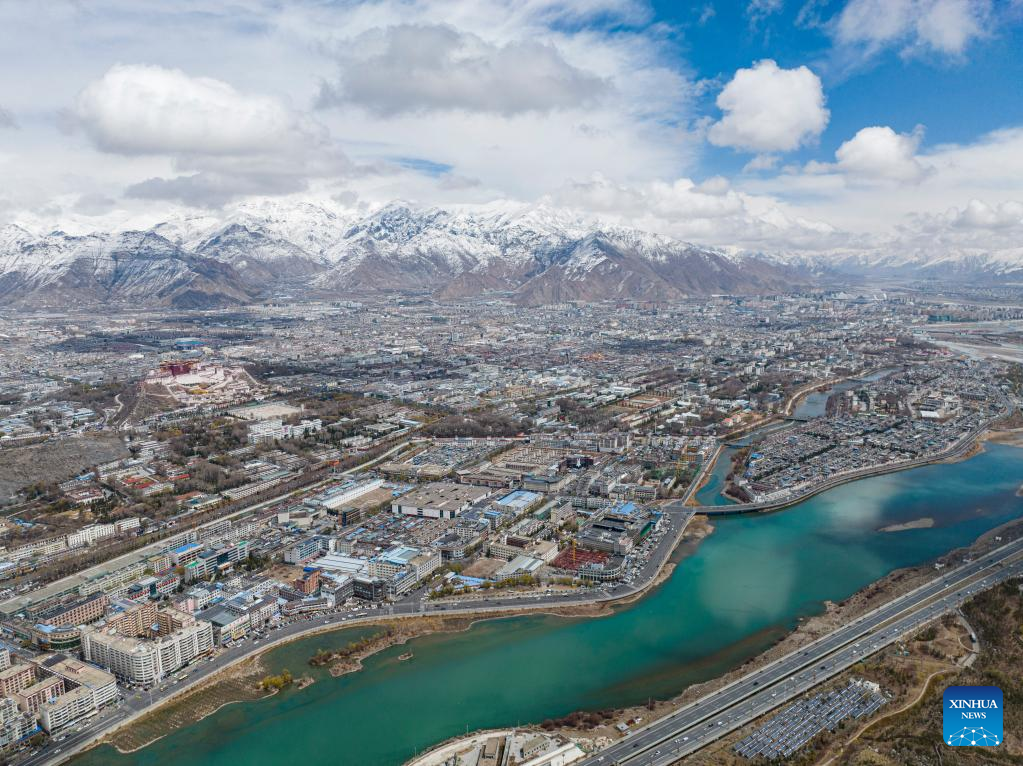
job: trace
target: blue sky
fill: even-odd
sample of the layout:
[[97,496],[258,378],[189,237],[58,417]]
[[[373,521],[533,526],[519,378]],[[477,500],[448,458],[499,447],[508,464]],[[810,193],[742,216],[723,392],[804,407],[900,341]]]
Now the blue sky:
[[990,254],[1023,259],[1023,55],[1023,0],[450,0],[171,0],[155,5],[126,0],[0,2],[0,221],[43,231],[58,225],[74,231],[143,226],[178,216],[221,218],[240,205],[311,200],[345,214],[362,214],[398,198],[415,204],[522,211],[550,207],[593,221],[649,229],[703,244],[781,252]]
[[[690,65],[701,80],[727,79],[736,70],[766,57],[776,60],[781,67],[810,66],[823,80],[832,117],[817,146],[802,151],[801,159],[833,153],[842,142],[864,125],[887,125],[900,132],[910,132],[918,125],[925,125],[927,144],[971,141],[988,131],[1023,124],[1023,28],[1010,5],[991,6],[1003,15],[961,55],[944,55],[933,50],[912,56],[900,55],[899,48],[889,48],[870,58],[845,67],[836,57],[826,26],[796,23],[805,2],[781,3],[777,12],[753,24],[744,4],[721,2],[704,5],[657,1],[652,7],[656,18],[679,28],[678,43],[680,65]],[[743,164],[720,151],[711,152],[703,166],[708,173]],[[824,23],[843,7],[841,1],[821,4]],[[702,24],[695,20],[704,6],[714,8],[714,14]],[[707,94],[705,108],[713,112],[713,91]]]

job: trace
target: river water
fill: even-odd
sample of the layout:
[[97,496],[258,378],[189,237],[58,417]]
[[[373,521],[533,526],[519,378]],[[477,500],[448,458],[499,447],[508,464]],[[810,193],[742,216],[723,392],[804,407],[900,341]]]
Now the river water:
[[[464,633],[425,637],[369,658],[364,671],[337,679],[316,670],[317,683],[304,690],[292,689],[262,701],[231,705],[195,725],[173,733],[136,753],[122,756],[104,745],[75,760],[76,766],[177,766],[186,754],[189,766],[299,764],[306,766],[398,766],[417,751],[471,729],[535,722],[578,710],[627,705],[675,695],[690,684],[715,677],[767,648],[794,627],[799,618],[821,612],[824,599],[841,600],[896,568],[918,564],[970,542],[989,529],[1023,515],[1023,500],[1015,495],[1023,476],[1023,450],[990,443],[984,453],[962,463],[930,466],[846,484],[779,513],[716,519],[716,531],[679,563],[671,577],[647,597],[604,618],[521,617],[483,622]],[[347,644],[351,634],[312,638],[272,651],[267,661],[276,670],[287,667],[299,675],[316,648]],[[879,528],[927,517],[935,519],[934,527],[886,533]],[[413,660],[400,663],[398,654],[413,650]]]
[[[705,483],[695,494],[696,501],[701,505],[725,505],[736,502],[723,493],[727,486],[727,477],[732,468],[732,457],[738,450],[738,446],[729,446],[723,448]],[[863,385],[862,381],[878,381],[892,370],[878,370],[855,381],[851,380],[840,382],[822,391],[814,391],[802,398],[793,413],[795,417],[804,418],[822,417],[825,413],[827,400],[834,393],[840,393]],[[736,441],[732,444],[745,446],[755,442],[758,438],[774,431],[793,426],[793,422],[776,422],[759,429]]]

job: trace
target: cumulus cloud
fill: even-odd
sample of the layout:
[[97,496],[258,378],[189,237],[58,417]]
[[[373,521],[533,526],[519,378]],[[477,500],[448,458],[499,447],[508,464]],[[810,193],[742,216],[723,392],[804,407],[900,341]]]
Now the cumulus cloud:
[[919,129],[910,134],[900,134],[885,125],[860,129],[853,138],[843,143],[835,152],[837,169],[855,178],[871,181],[917,182],[923,178],[927,171],[916,155],[923,133]]
[[1023,202],[1013,201],[1008,201],[998,204],[990,205],[976,199],[969,202],[964,209],[953,209],[946,214],[946,220],[955,227],[966,229],[1001,229],[1023,227]]
[[463,110],[508,116],[531,112],[540,113],[592,104],[610,89],[606,80],[568,63],[552,44],[527,40],[496,44],[444,24],[404,24],[368,31],[339,45],[340,78],[323,84],[316,104],[323,108],[352,103],[384,116],[440,110]]
[[[291,194],[297,199],[336,199],[361,209],[397,198],[412,198],[426,205],[472,205],[510,198],[527,204],[538,199],[693,241],[763,250],[1002,248],[1023,240],[1016,209],[1023,168],[1023,129],[1006,130],[959,145],[927,147],[918,133],[901,134],[878,125],[853,134],[828,161],[790,168],[785,152],[814,142],[829,121],[818,73],[883,52],[958,58],[1017,10],[974,0],[794,0],[784,3],[800,26],[818,29],[834,41],[833,55],[811,70],[761,62],[739,71],[720,95],[718,121],[704,132],[711,143],[748,151],[746,173],[691,181],[694,166],[720,170],[697,155],[706,142],[692,133],[707,86],[695,83],[676,29],[660,23],[646,0],[355,0],[344,3],[204,0],[200,25],[192,3],[161,4],[158,14],[138,14],[131,0],[95,0],[87,13],[74,4],[53,4],[53,13],[1,12],[10,43],[0,52],[3,104],[33,130],[1,131],[2,220],[35,220],[41,229],[77,219],[83,231],[130,219],[135,226],[161,219],[178,203],[220,205],[240,197]],[[702,0],[683,14],[679,28],[736,23],[735,14],[712,20],[714,3]],[[743,0],[737,23],[762,18],[781,4],[776,0]],[[80,140],[55,130],[45,117],[66,108]],[[117,62],[164,62],[164,67],[113,65]],[[332,108],[311,111],[318,96]]]
[[961,56],[972,41],[986,34],[991,14],[991,0],[851,0],[832,23],[832,33],[837,44],[859,49],[864,56],[871,56],[889,47],[897,47],[903,55],[927,51],[950,56]]
[[738,70],[715,101],[725,116],[709,128],[708,139],[715,145],[762,153],[789,151],[817,138],[828,124],[829,116],[820,79],[804,65],[794,69],[782,69],[772,60],[759,61],[751,68]]
[[193,77],[180,70],[146,65],[116,65],[82,91],[76,102],[75,115],[83,128],[101,150],[121,154],[253,155],[266,152],[283,143],[287,144],[302,140],[322,141],[322,135],[275,99],[258,95],[242,94],[226,82],[206,77]]
[[[600,170],[611,176],[644,178],[682,173],[694,162],[699,140],[690,134],[695,94],[691,71],[680,62],[676,32],[657,22],[647,0],[355,0],[345,3],[205,0],[200,24],[190,3],[161,4],[158,14],[137,13],[131,0],[96,0],[86,13],[74,4],[58,4],[53,14],[1,13],[12,43],[0,53],[1,102],[19,115],[40,117],[39,129],[12,134],[4,149],[18,156],[1,170],[14,205],[28,213],[61,191],[69,200],[88,188],[116,198],[129,188],[132,194],[211,205],[251,187],[271,196],[304,185],[333,195],[338,176],[357,183],[362,198],[373,202],[414,195],[427,204],[453,201],[477,201],[489,195],[533,199],[566,180]],[[352,72],[368,75],[400,28],[423,30],[424,49],[395,50],[399,76],[413,51],[425,58],[412,86],[398,79],[382,86],[408,89],[409,107],[386,103],[395,94],[352,91],[371,106],[349,102],[330,109],[312,110],[325,80],[332,95],[347,98]],[[419,157],[451,167],[450,173],[436,176],[392,163],[399,156]],[[130,115],[144,103],[160,116],[129,122],[110,105],[118,84]],[[101,77],[114,64],[161,63],[154,73]],[[74,131],[58,135],[48,117],[64,111]],[[118,200],[118,210],[146,208],[143,203]],[[357,166],[346,171],[338,146]]]
[[713,177],[699,184],[687,177],[668,182],[620,183],[598,174],[587,180],[570,182],[544,198],[544,202],[592,218],[664,234],[706,245],[726,244],[755,250],[764,249],[800,250],[833,247],[847,243],[847,236],[824,221],[795,212],[774,198],[749,194],[733,189],[726,178]]
[[172,178],[155,177],[129,187],[127,195],[151,199],[175,199],[189,204],[216,205],[245,194],[286,194],[305,188],[309,178],[344,174],[352,168],[346,157],[334,146],[326,129],[271,97],[240,92],[226,82],[206,77],[193,77],[180,70],[146,65],[116,65],[86,87],[78,96],[73,113],[74,121],[102,152],[131,156],[167,156],[183,175]]
[[760,154],[755,157],[746,163],[742,169],[744,173],[771,170],[778,166],[779,158],[777,155],[769,154]]
[[5,129],[3,128],[12,129],[18,127],[18,123],[13,114],[2,106],[0,106],[0,129]]
[[[970,143],[940,145],[928,148],[917,146],[912,156],[908,150],[919,138],[919,132],[894,140],[892,135],[871,128],[867,136],[885,136],[879,143],[887,146],[894,166],[902,169],[894,180],[875,152],[848,152],[846,171],[838,161],[787,170],[775,176],[745,176],[734,180],[738,190],[752,198],[776,200],[785,209],[803,216],[824,220],[848,234],[850,243],[842,246],[845,253],[870,252],[889,255],[930,253],[930,257],[971,252],[1023,257],[1023,226],[1019,222],[1020,179],[1023,175],[1023,129],[997,130]],[[855,138],[845,143],[861,149],[868,144]],[[888,175],[873,179],[861,174],[866,170]],[[855,167],[861,175],[849,173],[853,156],[860,161]]]

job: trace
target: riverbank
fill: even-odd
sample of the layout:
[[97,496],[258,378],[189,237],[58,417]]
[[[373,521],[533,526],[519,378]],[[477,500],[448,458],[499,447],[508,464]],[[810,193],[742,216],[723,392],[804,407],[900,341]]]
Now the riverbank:
[[[954,466],[934,466],[850,485],[800,507],[800,512],[713,520],[715,530],[664,584],[633,605],[612,610],[605,620],[524,615],[506,620],[484,619],[464,633],[416,639],[411,645],[383,651],[365,662],[365,671],[334,678],[316,670],[317,683],[301,692],[292,689],[266,700],[231,706],[195,725],[169,735],[138,755],[122,756],[107,745],[81,757],[75,766],[173,766],[185,748],[196,766],[241,762],[263,766],[290,760],[321,766],[334,762],[339,735],[344,738],[345,760],[365,766],[395,766],[445,740],[473,731],[564,717],[575,711],[604,711],[634,706],[641,717],[648,698],[668,700],[691,687],[712,680],[771,650],[780,638],[829,613],[828,600],[841,603],[899,568],[926,566],[959,545],[1021,516],[1022,507],[1015,493],[1023,473],[1023,452],[991,443],[983,456]],[[283,648],[266,657],[271,673],[300,668],[319,647],[340,647],[372,629],[315,638]],[[925,517],[935,517],[935,527],[881,535],[876,528]],[[414,651],[414,660],[401,662],[398,654]],[[661,539],[666,547],[675,543],[675,535]],[[437,692],[437,704],[422,704]]]
[[281,638],[253,651],[210,676],[196,682],[107,732],[83,750],[102,744],[110,744],[123,753],[132,752],[156,741],[177,729],[195,724],[233,702],[255,701],[269,695],[257,686],[267,671],[263,659],[270,652],[301,640],[347,631],[357,632],[361,637],[373,637],[359,651],[345,657],[344,662],[330,673],[337,677],[361,671],[367,659],[397,645],[433,634],[466,632],[479,623],[528,616],[552,616],[566,619],[608,617],[620,609],[634,603],[669,579],[679,561],[695,553],[701,543],[713,530],[713,525],[697,516],[691,521],[670,555],[666,556],[651,580],[638,590],[621,597],[564,606],[534,606],[524,603],[521,608],[488,609],[483,603],[477,609],[450,616],[424,615],[396,616],[383,615],[366,618],[359,622],[324,625],[311,625],[309,629]]
[[202,685],[160,706],[162,714],[159,718],[143,716],[135,720],[131,726],[122,726],[100,741],[110,744],[122,753],[132,753],[149,745],[177,729],[191,725],[219,711],[226,706],[237,703],[257,700],[270,696],[276,692],[260,689],[259,682],[268,672],[260,654],[229,666],[219,673],[216,683]]
[[1023,428],[1019,428],[1009,429],[1003,428],[1001,429],[992,429],[986,432],[982,438],[982,441],[987,441],[1019,447],[1023,447]]
[[269,671],[263,660],[269,652],[311,637],[351,631],[364,631],[379,634],[357,652],[330,666],[329,671],[334,678],[362,671],[365,660],[394,646],[404,644],[414,639],[441,633],[453,634],[467,631],[479,622],[514,618],[529,614],[546,614],[554,616],[594,618],[609,615],[614,610],[611,605],[596,604],[539,610],[522,609],[508,612],[450,617],[421,616],[371,619],[361,623],[318,627],[266,646],[252,655],[235,662],[179,694],[155,705],[130,722],[126,722],[85,748],[108,744],[124,754],[135,752],[179,729],[196,724],[231,704],[257,701],[280,692],[261,689],[260,682]]
[[[667,715],[808,644],[887,602],[926,583],[935,577],[936,568],[950,568],[1023,536],[1023,519],[1017,519],[990,530],[969,546],[951,551],[930,563],[895,571],[840,602],[826,602],[824,613],[801,621],[798,627],[780,640],[771,648],[726,674],[705,683],[692,685],[680,694],[667,700],[650,700],[647,704],[590,713],[579,711],[560,718],[542,722],[536,728],[564,736],[578,743],[590,752],[605,747],[623,736],[621,726],[632,728]],[[724,763],[714,759],[725,751],[716,745],[707,751],[716,753],[710,760],[700,760],[700,754],[693,755],[694,763]],[[913,694],[913,685],[908,684],[899,690],[900,696]],[[938,641],[951,654],[950,641]],[[742,737],[733,733],[726,741],[737,741]],[[743,736],[756,725],[743,728]]]
[[[782,500],[766,503],[749,508],[736,510],[703,511],[709,515],[760,514],[774,513],[804,502],[818,495],[844,485],[865,479],[903,472],[930,465],[963,463],[984,452],[982,442],[988,432],[987,427],[983,429],[969,442],[958,448],[939,455],[901,463],[889,464],[856,470],[843,475],[834,476],[805,491]],[[1018,444],[1014,441],[1005,443],[1014,446],[1023,446],[1023,440]],[[729,493],[730,485],[723,494],[733,498]]]
[[[251,690],[239,691],[229,683],[220,684],[221,672],[195,683],[194,688],[184,688],[155,707],[143,710],[120,725],[113,735],[108,734],[103,738],[115,742],[121,741],[115,733],[129,724],[141,732],[154,731],[163,736],[174,729],[200,721],[222,707],[236,701],[254,700]],[[692,554],[713,528],[703,516],[696,516],[683,540],[676,545],[676,555],[663,559],[658,573],[640,590],[625,597],[586,605],[533,607],[524,604],[522,609],[506,608],[500,611],[489,609],[484,605],[458,617],[469,617],[468,623],[458,625],[449,632],[462,632],[478,622],[529,615],[550,615],[564,618],[606,616],[615,613],[615,607],[625,607],[634,603],[669,578],[674,570],[673,562]],[[362,622],[325,625],[310,625],[308,630],[298,632],[256,650],[246,657],[261,657],[268,651],[300,639],[346,629],[378,627],[390,621],[382,615]],[[399,634],[403,643],[435,631],[425,625],[421,632],[413,624],[423,616],[409,616],[390,619],[406,626]],[[370,656],[388,649],[394,642],[381,641],[361,657],[352,672],[362,667],[362,662]],[[174,704],[182,692],[197,703]],[[128,746],[132,749],[137,748],[144,737],[133,736]],[[161,715],[166,705],[170,715]],[[144,726],[137,726],[142,721],[146,722]]]
[[[641,591],[613,601],[564,607],[529,607],[527,603],[522,610],[506,610],[496,613],[481,605],[480,609],[458,617],[472,617],[468,624],[452,626],[452,632],[465,632],[478,623],[494,622],[502,618],[523,618],[527,616],[549,615],[561,619],[603,617],[610,616],[634,603],[670,578],[674,571],[673,563],[697,551],[701,542],[712,529],[705,516],[697,516],[681,542],[676,546],[674,555],[660,560],[660,572]],[[252,689],[238,691],[228,686],[217,686],[218,674],[198,683],[190,692],[196,692],[198,696],[188,698],[196,702],[166,708],[169,715],[163,716],[164,705],[141,711],[137,718],[129,720],[133,727],[144,719],[146,723],[139,731],[158,732],[154,735],[131,737],[130,749],[136,749],[145,738],[152,741],[178,728],[200,721],[233,702],[254,700]],[[324,626],[310,624],[309,629],[287,637],[282,641],[266,645],[254,651],[254,656],[265,657],[267,650],[311,636],[337,632],[343,629],[369,631],[389,621],[385,616],[375,617],[363,623],[347,623]],[[359,668],[370,655],[378,655],[392,644],[381,643],[359,660]],[[763,644],[763,636],[753,632],[748,639],[756,648],[749,652],[752,656]],[[308,654],[297,661],[289,661],[293,669],[306,662],[314,649],[310,646]],[[421,655],[417,647],[416,658],[407,666],[418,669]],[[285,701],[302,697],[289,691],[282,697]],[[394,619],[414,624],[415,617]],[[418,637],[413,631],[405,636],[405,641]],[[176,695],[166,702],[168,706],[180,697]],[[737,644],[737,652],[742,652],[742,644]],[[423,635],[435,632],[425,629]],[[120,741],[117,735],[108,738]],[[209,686],[214,688],[203,693]],[[722,667],[733,667],[722,663]]]

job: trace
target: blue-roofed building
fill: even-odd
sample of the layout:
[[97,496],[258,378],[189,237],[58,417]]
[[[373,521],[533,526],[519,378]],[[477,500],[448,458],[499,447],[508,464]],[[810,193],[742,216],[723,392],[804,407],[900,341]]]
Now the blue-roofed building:
[[522,512],[543,497],[541,493],[524,490],[516,490],[494,501],[495,505],[509,508],[517,514]]

